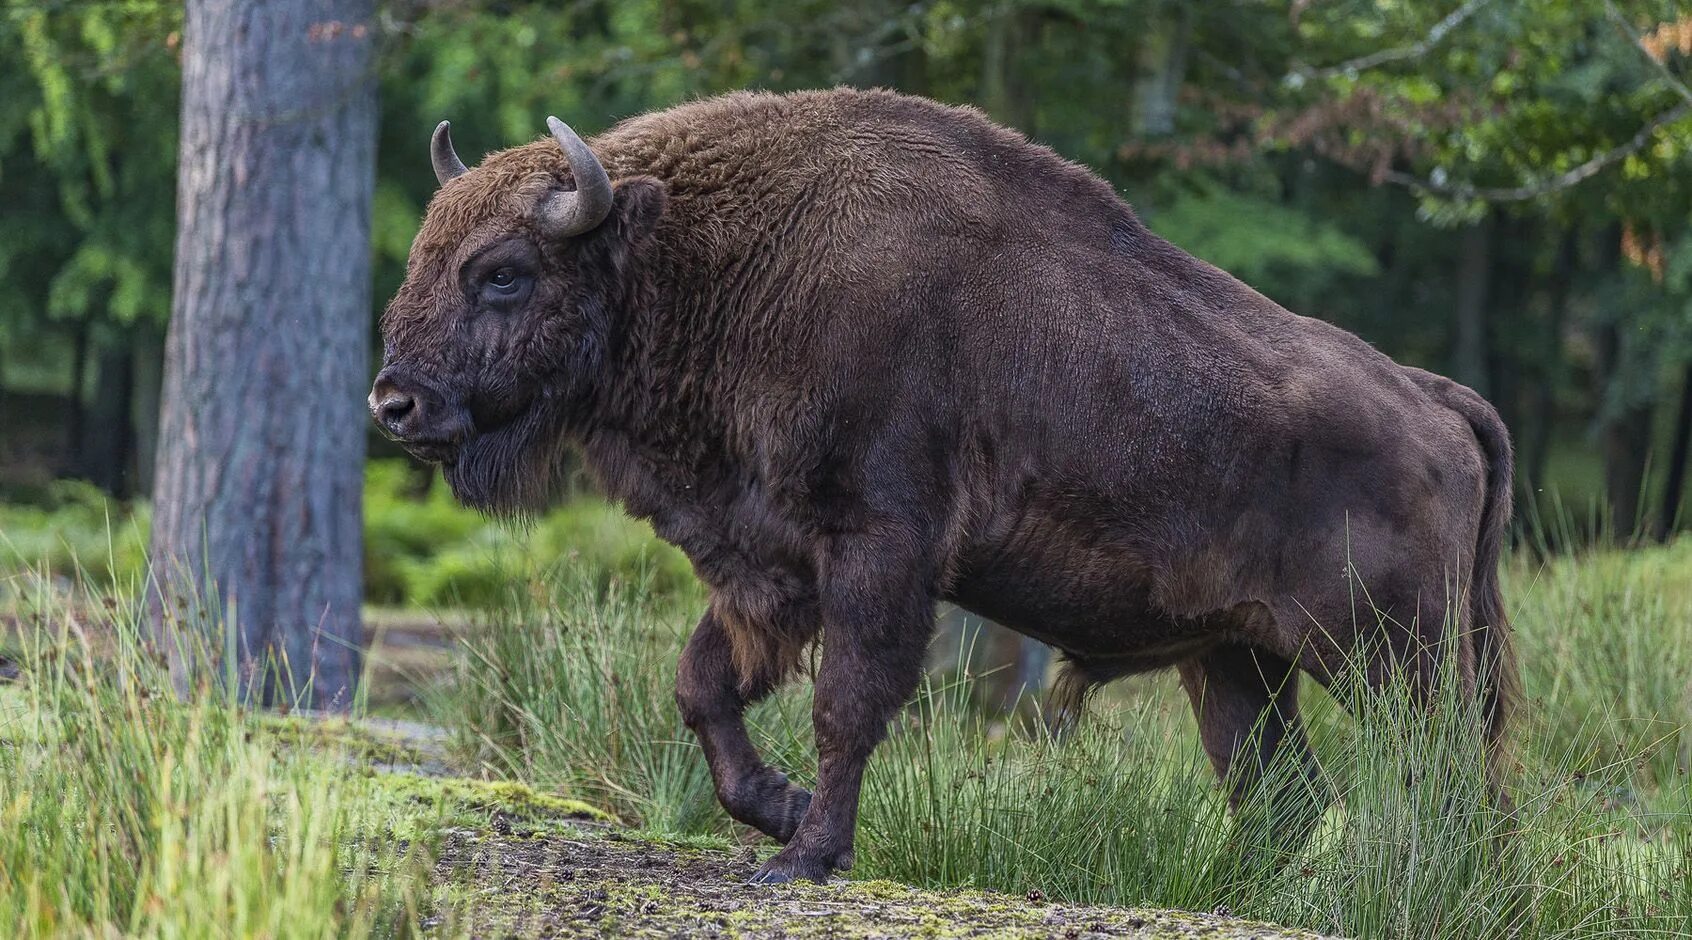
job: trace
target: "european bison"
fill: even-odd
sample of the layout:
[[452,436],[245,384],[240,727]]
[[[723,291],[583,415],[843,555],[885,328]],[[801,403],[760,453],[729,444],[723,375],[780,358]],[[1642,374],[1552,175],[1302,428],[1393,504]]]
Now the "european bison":
[[[1511,444],[1495,410],[1464,386],[1395,363],[1346,331],[1292,313],[1150,232],[1106,182],[972,110],[882,91],[837,90],[786,94],[732,94],[630,119],[587,144],[554,118],[550,137],[463,166],[442,122],[431,147],[440,184],[411,252],[406,280],[385,313],[386,358],[369,400],[376,421],[418,457],[440,462],[458,499],[495,513],[544,508],[557,492],[566,446],[576,445],[604,490],[689,555],[711,598],[680,662],[677,698],[729,814],[785,843],[757,880],[821,879],[850,866],[862,771],[888,720],[916,688],[938,601],[945,598],[1059,648],[1073,688],[1174,665],[1198,710],[1204,748],[1240,802],[1260,788],[1262,766],[1282,749],[1315,773],[1295,699],[1299,670],[1330,683],[1359,655],[1374,683],[1402,667],[1430,694],[1450,652],[1468,694],[1480,697],[1493,745],[1504,727],[1511,669],[1496,570],[1511,503]],[[820,638],[813,713],[820,766],[814,795],[760,761],[742,723],[743,710],[776,689]]]

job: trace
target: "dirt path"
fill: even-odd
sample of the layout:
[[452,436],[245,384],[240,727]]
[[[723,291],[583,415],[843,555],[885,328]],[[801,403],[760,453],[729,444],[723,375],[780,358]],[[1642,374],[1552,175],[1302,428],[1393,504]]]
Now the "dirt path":
[[735,854],[636,841],[612,829],[587,824],[574,832],[556,831],[540,837],[462,831],[448,836],[436,872],[459,903],[429,926],[481,936],[564,937],[830,938],[961,937],[1046,938],[1315,938],[1311,934],[1205,914],[1054,904],[1037,897],[1017,897],[977,892],[927,892],[884,881],[757,887],[744,883],[758,865],[751,849]]

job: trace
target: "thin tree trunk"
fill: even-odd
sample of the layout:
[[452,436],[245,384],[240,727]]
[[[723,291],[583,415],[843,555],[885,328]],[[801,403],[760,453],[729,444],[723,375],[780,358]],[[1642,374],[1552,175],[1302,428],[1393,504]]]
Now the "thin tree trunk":
[[[152,548],[160,588],[154,614],[166,631],[180,608],[234,654],[233,673],[251,701],[348,706],[359,671],[361,470],[366,422],[362,403],[369,370],[370,224],[376,111],[371,0],[291,0],[254,4],[231,0],[189,0],[186,9],[173,315],[167,342]],[[181,681],[191,677],[192,650],[171,642]]]
[[1570,229],[1561,236],[1548,287],[1549,301],[1548,319],[1542,337],[1540,371],[1534,393],[1531,423],[1525,451],[1525,480],[1533,488],[1544,485],[1555,422],[1556,391],[1564,379],[1562,342],[1569,304],[1578,242],[1576,232]]
[[1036,44],[1043,26],[1038,10],[1011,9],[989,20],[983,46],[979,101],[990,116],[1033,137],[1038,133],[1038,115],[1032,88],[1023,69],[1025,50]]
[[1462,235],[1454,306],[1456,315],[1455,333],[1454,370],[1456,379],[1484,396],[1490,393],[1487,370],[1487,308],[1489,288],[1491,224],[1489,219],[1464,230]]
[[[1631,321],[1627,310],[1612,310],[1595,328],[1595,339],[1599,398],[1601,405],[1599,434],[1603,459],[1606,503],[1610,534],[1628,542],[1640,534],[1645,508],[1642,503],[1650,448],[1652,410],[1649,404],[1635,401],[1625,383],[1625,373],[1633,364],[1624,343],[1624,326]],[[1598,270],[1615,271],[1621,264],[1621,225],[1613,224],[1595,234],[1598,239]]]
[[98,345],[93,392],[87,404],[83,438],[79,451],[80,459],[79,475],[90,481],[110,495],[121,497],[128,495],[130,460],[133,454],[133,435],[130,423],[131,397],[133,386],[133,358],[130,348],[130,331],[122,330],[115,337],[107,335]]
[[85,437],[85,414],[83,393],[86,382],[87,364],[90,342],[90,327],[85,319],[77,323],[73,336],[72,359],[72,370],[69,395],[64,462],[64,470],[74,475],[80,475],[82,464],[82,448]]
[[163,370],[163,347],[159,330],[149,322],[137,325],[133,356],[134,387],[130,419],[134,430],[135,472],[133,491],[138,496],[152,495],[158,441]]
[[[1626,542],[1640,535],[1646,507],[1642,503],[1649,454],[1652,411],[1648,406],[1625,402],[1610,407],[1601,431],[1601,436],[1607,506],[1611,533]],[[1612,321],[1600,326],[1598,332],[1598,356],[1606,390],[1616,387],[1623,354],[1619,325]]]
[[1660,516],[1655,534],[1659,540],[1665,540],[1674,532],[1678,522],[1687,472],[1688,452],[1692,445],[1692,365],[1688,365],[1683,372],[1681,396],[1676,414],[1673,438],[1669,456]]
[[1166,137],[1174,132],[1179,90],[1183,82],[1193,19],[1190,4],[1165,1],[1155,7],[1149,19],[1140,52],[1140,67],[1136,90],[1136,106],[1133,125],[1136,135],[1142,138]]

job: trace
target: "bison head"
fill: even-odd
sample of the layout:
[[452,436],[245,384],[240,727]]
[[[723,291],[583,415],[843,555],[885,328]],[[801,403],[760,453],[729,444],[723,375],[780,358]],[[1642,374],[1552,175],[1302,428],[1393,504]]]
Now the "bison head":
[[461,502],[496,512],[541,509],[558,490],[564,437],[593,405],[629,306],[638,295],[639,256],[664,207],[664,185],[649,177],[631,177],[614,186],[594,153],[566,124],[549,117],[552,139],[491,155],[472,171],[454,153],[446,121],[435,130],[430,153],[440,186],[409,255],[406,279],[383,315],[384,361],[368,401],[377,426],[416,457],[442,464],[446,478]]

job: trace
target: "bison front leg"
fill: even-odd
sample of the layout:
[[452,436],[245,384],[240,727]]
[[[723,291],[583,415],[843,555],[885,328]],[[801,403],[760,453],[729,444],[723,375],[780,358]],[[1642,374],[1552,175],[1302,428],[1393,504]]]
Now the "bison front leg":
[[824,586],[822,655],[814,690],[813,718],[819,762],[817,790],[792,840],[759,870],[752,882],[770,884],[802,879],[825,881],[832,872],[852,867],[853,845],[862,779],[868,757],[885,736],[888,721],[914,693],[921,674],[923,656],[934,624],[934,593],[919,575],[920,565],[905,564],[889,572],[886,557],[874,562],[868,548],[861,554],[848,554],[832,563]]
[[708,609],[690,638],[679,663],[676,698],[685,723],[700,741],[719,800],[731,817],[785,844],[792,837],[811,800],[811,793],[789,782],[786,775],[763,762],[748,735],[744,720],[745,709],[768,695],[781,680],[778,668],[744,678],[735,667],[731,639],[717,615]]

